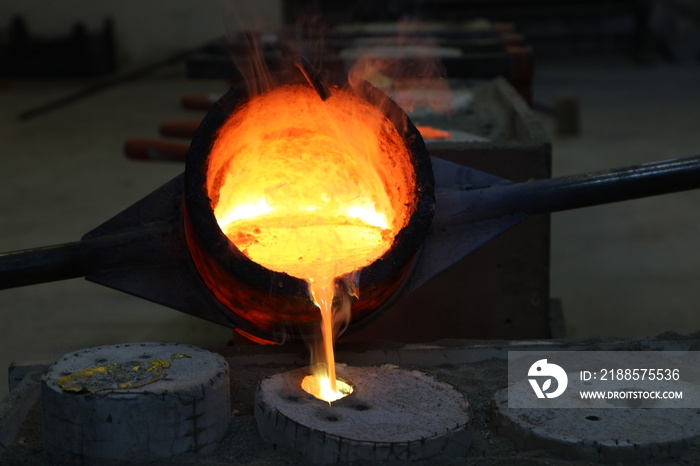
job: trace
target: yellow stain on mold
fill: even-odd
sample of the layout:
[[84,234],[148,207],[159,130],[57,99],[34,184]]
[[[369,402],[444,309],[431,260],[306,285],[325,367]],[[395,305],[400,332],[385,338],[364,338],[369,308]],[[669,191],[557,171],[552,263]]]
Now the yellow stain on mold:
[[170,367],[171,363],[165,359],[148,359],[150,360],[132,361],[107,364],[83,369],[57,379],[56,383],[63,391],[76,393],[85,392],[93,393],[105,390],[122,390],[140,387],[158,381],[167,375],[165,369]]

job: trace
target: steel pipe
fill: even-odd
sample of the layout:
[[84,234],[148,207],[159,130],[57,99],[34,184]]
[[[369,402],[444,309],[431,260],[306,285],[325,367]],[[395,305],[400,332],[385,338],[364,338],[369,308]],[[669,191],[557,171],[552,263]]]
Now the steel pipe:
[[458,197],[459,203],[453,202],[453,209],[445,217],[447,225],[454,225],[501,217],[505,215],[520,213],[532,215],[561,211],[700,188],[700,156],[648,163],[625,167],[521,183],[516,183],[459,191],[451,194]]
[[171,233],[167,230],[156,230],[147,228],[143,231],[131,231],[68,243],[15,251],[0,254],[0,289],[4,289],[86,276],[99,271],[157,264],[175,260],[177,255],[162,246],[168,242],[163,239]]

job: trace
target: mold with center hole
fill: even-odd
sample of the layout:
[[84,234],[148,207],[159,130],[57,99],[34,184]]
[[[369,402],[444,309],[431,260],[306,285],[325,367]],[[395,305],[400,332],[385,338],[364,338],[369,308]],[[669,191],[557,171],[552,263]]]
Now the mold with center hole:
[[421,372],[404,370],[395,366],[361,367],[338,366],[338,376],[353,386],[352,394],[330,404],[307,393],[300,386],[302,378],[308,374],[308,367],[274,375],[263,380],[256,391],[255,416],[261,437],[269,444],[293,449],[315,465],[362,460],[402,463],[441,456],[465,456],[472,439],[471,428],[472,419],[469,402],[464,395],[451,386]]
[[[589,399],[583,407],[579,392],[591,389],[574,374],[569,374],[569,388],[558,399],[570,399],[568,408],[550,408],[552,399],[537,399],[527,378],[495,392],[493,407],[493,426],[499,434],[511,439],[520,450],[545,450],[562,457],[598,463],[668,461],[680,457],[700,434],[700,417],[695,409],[671,408],[676,400],[642,400],[647,404],[641,407],[638,399]],[[684,399],[700,399],[700,389],[688,383],[676,381],[665,386],[659,381],[654,386],[655,390],[674,389],[683,391]],[[605,387],[606,391],[628,391],[647,390],[649,385],[632,386],[628,381],[609,381]],[[533,407],[519,406],[521,400],[529,400]]]

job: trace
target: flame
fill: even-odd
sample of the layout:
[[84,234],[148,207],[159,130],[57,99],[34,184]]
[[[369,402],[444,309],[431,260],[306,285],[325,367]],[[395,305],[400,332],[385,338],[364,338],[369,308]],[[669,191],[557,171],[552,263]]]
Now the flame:
[[302,389],[320,399],[328,402],[329,404],[348,395],[353,392],[352,386],[345,382],[339,379],[336,380],[336,387],[331,387],[331,379],[322,377],[320,378],[314,375],[310,375],[303,378],[301,385]]
[[447,78],[445,68],[441,61],[442,57],[460,57],[463,53],[459,48],[442,46],[437,38],[425,34],[432,29],[431,24],[409,19],[405,19],[395,23],[395,35],[369,37],[356,40],[353,46],[343,49],[339,55],[346,61],[351,76],[367,80],[391,96],[395,102],[405,110],[411,113],[416,107],[428,106],[433,112],[448,114],[453,113],[453,98]]
[[406,224],[415,205],[415,175],[405,143],[391,122],[376,108],[349,92],[339,88],[332,88],[332,97],[323,102],[309,86],[286,85],[255,96],[237,108],[221,128],[210,153],[206,187],[220,228],[248,258],[273,271],[286,273],[308,282],[310,295],[320,310],[321,340],[312,352],[312,364],[315,396],[330,402],[343,395],[336,377],[333,343],[339,322],[339,310],[345,308],[349,319],[349,298],[345,291],[337,292],[336,279],[353,273],[377,260],[392,246],[394,238]]

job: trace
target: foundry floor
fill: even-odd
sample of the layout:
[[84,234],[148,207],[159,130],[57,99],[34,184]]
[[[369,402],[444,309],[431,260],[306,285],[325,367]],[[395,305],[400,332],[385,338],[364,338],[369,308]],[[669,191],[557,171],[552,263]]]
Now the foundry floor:
[[[630,339],[588,338],[584,340],[532,342],[455,340],[436,345],[399,345],[386,343],[367,345],[340,344],[337,356],[361,373],[362,366],[377,366],[388,363],[409,371],[416,370],[435,377],[451,386],[466,397],[469,403],[471,440],[465,455],[444,458],[438,457],[410,462],[416,466],[499,466],[517,464],[523,466],[589,466],[595,464],[633,464],[637,466],[662,466],[695,465],[700,454],[700,444],[693,440],[700,428],[699,420],[682,416],[695,409],[623,409],[605,408],[509,410],[501,404],[494,408],[494,395],[504,390],[508,382],[508,355],[510,351],[579,351],[583,349],[617,351],[630,349]],[[279,347],[259,346],[214,348],[228,361],[231,372],[231,418],[228,431],[214,452],[205,456],[190,452],[165,459],[148,461],[148,466],[216,466],[231,464],[253,466],[310,465],[300,454],[318,448],[318,436],[296,436],[298,451],[281,445],[274,448],[263,441],[255,417],[255,396],[259,380],[297,369],[306,364],[304,345],[298,344]],[[41,403],[35,403],[18,433],[19,440],[4,451],[0,450],[0,466],[45,466],[46,460],[41,441]],[[638,344],[638,350],[686,350],[698,347],[700,333],[684,336],[669,333],[662,338],[652,338]],[[372,460],[356,460],[344,465],[373,466],[379,462]],[[98,460],[99,466],[123,466],[126,461]],[[664,429],[660,436],[649,441],[650,429]],[[563,421],[572,426],[564,436],[558,427]],[[630,412],[636,412],[635,425],[629,425]],[[523,442],[529,446],[522,451],[515,446]],[[292,420],[302,422],[304,418],[292,416]],[[364,454],[372,456],[365,444]],[[379,464],[404,464],[397,462],[382,462]],[[414,452],[425,452],[419,445]],[[384,414],[390,417],[391,408]]]
[[[86,83],[0,82],[0,252],[73,241],[181,172],[184,166],[173,163],[143,163],[126,160],[121,152],[124,141],[133,136],[156,137],[160,120],[199,117],[179,107],[179,96],[189,92],[224,92],[224,82],[187,80],[180,66],[164,69],[139,80],[113,87],[62,109],[19,123],[16,114],[71,92]],[[643,336],[670,330],[688,333],[700,330],[700,247],[700,190],[554,214],[552,226],[551,296],[561,298],[569,337],[596,335]],[[622,60],[593,64],[576,61],[558,65],[537,65],[534,90],[536,102],[550,104],[558,93],[573,93],[581,104],[581,134],[577,137],[557,137],[553,120],[542,113],[542,120],[552,136],[554,173],[558,175],[700,154],[700,66],[662,64],[636,66]],[[205,346],[226,345],[232,333],[227,329],[79,279],[0,291],[0,375],[12,361],[50,360],[82,347],[132,341],[173,341]],[[0,398],[8,392],[4,375],[0,380]]]

